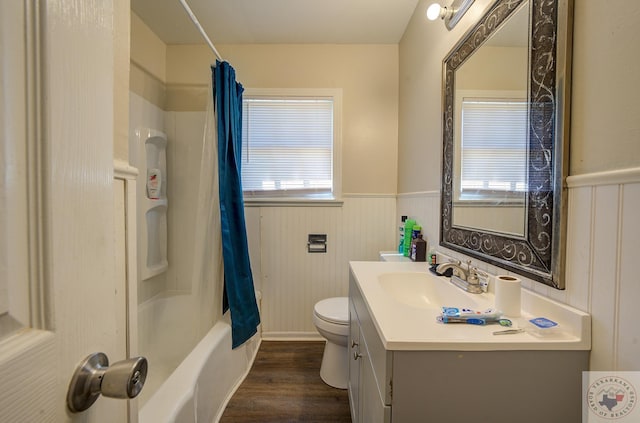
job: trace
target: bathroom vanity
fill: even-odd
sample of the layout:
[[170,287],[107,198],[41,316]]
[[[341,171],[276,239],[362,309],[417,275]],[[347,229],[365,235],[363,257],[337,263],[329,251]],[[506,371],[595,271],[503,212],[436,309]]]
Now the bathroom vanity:
[[[582,409],[582,372],[588,370],[590,343],[590,315],[523,289],[522,294],[523,315],[512,319],[515,327],[526,328],[525,332],[511,335],[493,335],[494,331],[509,329],[498,325],[443,324],[436,321],[443,305],[484,309],[494,306],[492,293],[469,294],[450,284],[449,279],[429,274],[426,263],[352,262],[350,266],[349,304],[350,318],[349,396],[353,423],[461,422],[472,421],[499,423],[580,422]],[[543,335],[526,329],[531,317],[546,317],[559,323],[557,330]]]

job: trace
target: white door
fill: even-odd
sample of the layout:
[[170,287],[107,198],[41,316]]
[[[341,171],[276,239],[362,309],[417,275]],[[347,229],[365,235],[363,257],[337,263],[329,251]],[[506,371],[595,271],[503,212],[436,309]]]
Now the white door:
[[76,364],[92,352],[105,352],[112,363],[126,358],[125,284],[117,266],[121,260],[116,243],[122,239],[122,220],[114,210],[113,151],[113,23],[112,2],[108,0],[73,1],[69,0],[1,0],[0,5],[0,192],[0,422],[128,422],[127,401],[101,398],[87,411],[79,414],[69,414],[66,404],[67,388]]

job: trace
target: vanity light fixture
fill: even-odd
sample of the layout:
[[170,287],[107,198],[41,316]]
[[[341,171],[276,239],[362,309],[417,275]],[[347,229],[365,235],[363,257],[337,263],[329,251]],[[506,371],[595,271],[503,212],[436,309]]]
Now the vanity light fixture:
[[450,6],[442,6],[438,3],[434,3],[429,6],[427,10],[426,15],[429,20],[433,21],[439,18],[444,20],[445,25],[449,30],[453,29],[458,22],[474,2],[476,0],[454,0]]

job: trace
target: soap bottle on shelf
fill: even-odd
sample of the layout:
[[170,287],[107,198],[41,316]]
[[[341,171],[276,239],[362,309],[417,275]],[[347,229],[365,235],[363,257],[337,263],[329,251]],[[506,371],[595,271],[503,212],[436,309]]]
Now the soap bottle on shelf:
[[150,199],[156,200],[160,198],[161,189],[162,183],[162,174],[160,169],[156,168],[152,168],[147,170],[147,186],[146,184],[147,192],[147,197]]

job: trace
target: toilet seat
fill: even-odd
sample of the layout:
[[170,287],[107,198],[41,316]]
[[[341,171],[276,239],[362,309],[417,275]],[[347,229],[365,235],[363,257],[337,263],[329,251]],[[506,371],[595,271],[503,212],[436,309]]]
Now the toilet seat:
[[314,309],[314,314],[320,319],[333,324],[342,325],[349,325],[348,297],[335,297],[333,298],[329,298],[322,300],[315,304]]

